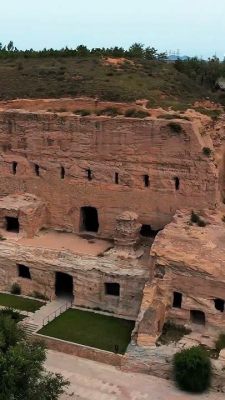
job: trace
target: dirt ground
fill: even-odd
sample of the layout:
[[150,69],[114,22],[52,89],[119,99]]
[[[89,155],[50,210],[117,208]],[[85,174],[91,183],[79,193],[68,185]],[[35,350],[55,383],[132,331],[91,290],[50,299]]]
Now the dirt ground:
[[112,246],[110,242],[102,240],[95,238],[86,239],[82,237],[72,233],[59,232],[53,231],[47,231],[43,232],[31,239],[27,238],[19,239],[17,243],[24,245],[24,246],[39,247],[50,249],[61,250],[67,250],[72,252],[76,254],[82,254],[96,256],[100,253],[104,252]]
[[48,355],[46,363],[46,367],[49,371],[60,373],[71,382],[68,395],[63,395],[61,400],[152,400],[220,400],[224,399],[224,394],[220,394],[212,392],[207,394],[199,395],[190,395],[183,393],[176,389],[172,383],[162,379],[146,375],[122,372],[114,367],[84,359],[52,351],[48,351]]

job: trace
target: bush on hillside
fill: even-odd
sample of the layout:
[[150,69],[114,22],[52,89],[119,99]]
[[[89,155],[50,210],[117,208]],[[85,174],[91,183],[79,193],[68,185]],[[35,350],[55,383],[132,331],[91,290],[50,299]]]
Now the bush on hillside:
[[178,386],[183,390],[190,392],[197,393],[201,393],[205,391],[209,388],[211,379],[211,362],[206,350],[199,346],[198,346],[183,350],[180,352],[175,354],[174,359],[174,374],[175,380]]
[[121,114],[121,113],[118,108],[114,107],[107,107],[107,108],[100,110],[98,110],[96,114],[99,115],[104,115],[114,117]]
[[13,283],[11,287],[11,293],[16,295],[20,295],[21,293],[21,288],[19,284],[15,283]]
[[204,155],[208,157],[211,155],[212,151],[209,147],[204,147],[203,150],[202,149]]
[[196,223],[199,227],[205,227],[207,224],[206,223],[196,212],[192,211],[191,214],[191,221],[192,223]]
[[127,109],[125,113],[125,117],[140,118],[145,118],[149,116],[149,113],[145,111],[141,110],[131,109]]
[[76,109],[78,110],[74,110],[73,113],[77,115],[86,116],[90,115],[91,113],[91,111],[86,109]]
[[221,333],[215,344],[216,346],[216,350],[219,352],[223,349],[225,348],[225,333]]

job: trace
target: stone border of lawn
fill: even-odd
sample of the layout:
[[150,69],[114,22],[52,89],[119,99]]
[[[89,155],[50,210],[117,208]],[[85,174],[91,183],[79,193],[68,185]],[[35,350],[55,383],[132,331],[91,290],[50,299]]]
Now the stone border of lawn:
[[44,304],[48,303],[49,301],[50,300],[45,300],[37,298],[38,297],[33,297],[20,294],[21,295],[11,293],[11,292],[4,291],[0,291],[0,294],[5,294],[18,297],[19,298],[23,298],[32,300],[36,300]]
[[10,307],[0,305],[0,310],[9,309],[9,308],[15,312],[16,312],[21,315],[25,317],[30,317],[35,313],[24,310],[21,310]]
[[122,359],[123,359],[123,355],[113,353],[103,350],[83,345],[51,337],[42,335],[37,333],[33,333],[32,337],[29,339],[34,340],[43,341],[48,349],[60,352],[79,357],[84,358],[103,363],[110,365],[121,367]]
[[136,318],[132,318],[128,316],[124,316],[120,314],[111,313],[106,311],[91,309],[93,308],[88,308],[80,306],[72,305],[71,309],[75,309],[83,311],[91,312],[97,314],[113,317],[119,319],[134,321],[136,322]]

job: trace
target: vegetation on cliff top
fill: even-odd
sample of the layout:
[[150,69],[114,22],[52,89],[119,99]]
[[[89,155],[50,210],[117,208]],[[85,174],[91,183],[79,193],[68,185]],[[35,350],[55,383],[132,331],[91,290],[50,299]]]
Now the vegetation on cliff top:
[[[27,98],[53,98],[83,96],[98,97],[102,100],[117,101],[132,101],[143,98],[149,100],[149,107],[159,106],[166,107],[172,106],[174,110],[187,108],[197,100],[208,98],[225,104],[225,94],[217,89],[217,79],[225,75],[225,62],[221,62],[215,57],[207,61],[200,60],[196,58],[184,61],[178,61],[174,63],[167,62],[165,53],[160,53],[153,47],[144,48],[141,44],[136,43],[127,50],[120,47],[108,48],[97,48],[90,50],[85,46],[81,45],[74,49],[65,48],[60,50],[46,49],[39,51],[30,50],[20,51],[11,42],[6,46],[0,45],[0,99]],[[108,56],[117,59],[123,58],[120,63],[107,62]]]

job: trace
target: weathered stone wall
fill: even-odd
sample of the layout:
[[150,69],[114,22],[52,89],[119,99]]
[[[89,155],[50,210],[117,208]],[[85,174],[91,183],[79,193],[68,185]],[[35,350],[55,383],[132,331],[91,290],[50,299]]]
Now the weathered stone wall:
[[19,223],[19,237],[25,237],[32,238],[46,223],[46,209],[44,203],[35,196],[26,193],[24,194],[19,194],[3,197],[0,201],[0,228],[4,232],[7,227],[6,218],[9,217],[17,218]]
[[[177,273],[175,268],[171,267],[172,273],[170,273],[170,278],[171,280],[168,301],[169,299],[169,309],[167,314],[167,318],[177,323],[189,325],[190,323],[190,310],[198,310],[204,312],[206,320],[206,327],[208,328],[212,327],[219,331],[224,332],[225,318],[225,313],[220,311],[215,308],[215,299],[224,299],[225,287],[225,283],[215,279],[210,279],[204,274],[196,273],[188,274],[188,267],[185,272],[180,271]],[[173,293],[174,291],[182,293],[182,303],[181,308],[171,308],[173,305]]]
[[80,357],[89,359],[106,364],[113,365],[119,367],[121,366],[121,362],[124,357],[121,355],[86,346],[80,345],[82,344],[73,343],[54,338],[49,337],[38,334],[33,334],[32,340],[36,340],[44,342],[47,348],[52,350],[61,352]]
[[[74,300],[74,305],[92,308],[96,308],[115,313],[115,314],[132,318],[136,318],[140,307],[144,285],[148,278],[148,274],[146,270],[131,268],[129,269],[128,263],[108,257],[101,257],[81,256],[73,255],[65,251],[58,251],[27,247],[2,241],[0,247],[0,290],[10,290],[13,283],[16,282],[20,284],[23,294],[29,295],[35,291],[40,293],[51,299],[55,298],[55,272],[63,272],[73,276]],[[120,284],[120,296],[114,296],[106,294],[104,284],[108,282],[112,283],[115,282]],[[17,263],[30,267],[31,280],[18,277]]]
[[[23,111],[0,111],[0,190],[1,196],[17,192],[27,192],[35,194],[45,202],[48,212],[45,226],[78,232],[80,228],[80,206],[95,206],[99,211],[99,235],[112,237],[117,216],[126,210],[137,212],[141,223],[149,224],[155,229],[161,228],[170,221],[177,208],[186,207],[214,207],[217,200],[217,171],[212,160],[203,154],[202,149],[211,141],[207,135],[201,136],[198,128],[194,123],[183,120],[174,121],[182,128],[180,132],[175,132],[169,125],[172,121],[151,119],[140,120],[128,118],[89,117],[81,118],[71,114],[66,116],[50,113],[31,113]],[[145,188],[143,175],[149,175],[150,186]],[[93,179],[89,181],[86,174],[89,167],[92,172]],[[13,175],[12,162],[17,162],[16,174]],[[34,163],[39,166],[40,176],[36,176]],[[65,178],[61,180],[61,167],[65,168]],[[179,191],[175,187],[175,177],[179,178]],[[119,173],[119,184],[115,183],[115,172]]]
[[[151,249],[151,273],[153,278],[146,283],[144,290],[142,303],[138,319],[138,325],[137,344],[142,345],[152,345],[160,333],[160,328],[165,320],[171,320],[176,323],[188,326],[194,331],[200,329],[215,337],[221,332],[224,332],[225,316],[225,266],[224,247],[225,233],[223,211],[223,204],[217,211],[211,212],[205,210],[200,217],[205,220],[202,226],[192,221],[190,211],[178,211],[172,221],[157,237]],[[175,292],[179,294],[179,303],[173,302],[176,297]]]

